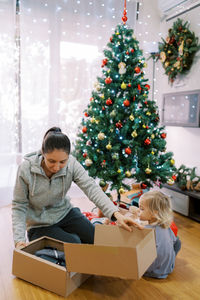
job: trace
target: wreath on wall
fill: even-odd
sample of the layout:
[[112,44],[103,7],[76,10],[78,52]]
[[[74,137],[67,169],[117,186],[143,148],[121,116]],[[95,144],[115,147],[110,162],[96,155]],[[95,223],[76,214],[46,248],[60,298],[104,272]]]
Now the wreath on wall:
[[159,51],[157,59],[160,59],[165,70],[165,74],[168,76],[169,82],[173,83],[178,74],[184,74],[189,71],[192,65],[195,54],[200,49],[200,45],[198,43],[198,37],[196,37],[194,33],[189,30],[189,25],[187,21],[184,24],[184,20],[178,19],[168,31],[168,35],[165,40],[162,37],[162,42],[159,42]]

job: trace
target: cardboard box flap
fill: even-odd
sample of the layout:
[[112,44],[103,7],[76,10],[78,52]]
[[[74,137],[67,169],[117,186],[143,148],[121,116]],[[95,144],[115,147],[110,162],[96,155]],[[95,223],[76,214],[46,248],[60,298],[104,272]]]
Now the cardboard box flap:
[[125,247],[106,246],[83,244],[77,244],[65,243],[64,246],[65,256],[66,260],[67,270],[71,272],[77,272],[81,273],[108,276],[121,277],[129,279],[138,279],[138,270],[136,249]]
[[95,233],[94,244],[99,245],[116,246],[118,247],[123,246],[128,247],[132,247],[136,245],[146,236],[147,236],[152,229],[147,228],[141,230],[133,227],[133,231],[131,232],[127,231],[122,228],[118,226],[110,225],[101,225],[99,224],[95,226]]

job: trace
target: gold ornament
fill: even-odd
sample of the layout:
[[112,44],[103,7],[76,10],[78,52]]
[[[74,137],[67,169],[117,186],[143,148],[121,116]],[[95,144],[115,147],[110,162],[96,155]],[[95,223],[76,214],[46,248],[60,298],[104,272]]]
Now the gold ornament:
[[161,62],[164,62],[166,59],[166,55],[164,51],[163,50],[160,54],[160,58]]
[[156,153],[152,150],[151,153],[153,155]]
[[101,132],[98,134],[98,139],[100,140],[104,140],[105,136],[105,134]]
[[137,137],[137,133],[135,129],[131,134],[131,135],[133,138]]
[[126,171],[125,173],[126,177],[131,177],[131,172],[130,171]]
[[171,165],[174,165],[175,164],[175,160],[173,159],[170,160]]
[[118,173],[120,174],[121,173],[121,169],[118,169],[117,172]]
[[165,63],[165,67],[168,67],[169,65],[169,61],[166,61]]
[[102,100],[103,99],[105,98],[103,93],[101,96]]
[[147,63],[145,62],[143,65],[144,69],[145,68],[147,67]]
[[131,114],[129,117],[129,118],[132,122],[134,120],[134,116]]
[[174,181],[171,177],[169,180],[168,178],[167,184],[169,185],[173,185],[174,183]]
[[155,137],[154,133],[153,135],[152,133],[151,138],[154,139]]
[[100,149],[95,150],[99,153],[100,151]]
[[148,110],[146,114],[148,116],[150,116],[151,114]]
[[91,123],[95,123],[96,120],[93,116],[90,120]]
[[106,145],[106,149],[109,150],[113,149],[112,148],[112,145],[110,143]]
[[98,124],[99,124],[100,120],[95,120],[95,123]]
[[180,55],[183,55],[184,43],[184,41],[182,41],[180,47],[179,45],[178,51]]
[[97,81],[94,85],[94,89],[95,87],[98,92],[100,89],[99,81],[98,83]]
[[120,187],[119,192],[121,194],[125,193],[125,191],[122,187],[121,189]]
[[171,50],[167,50],[169,51],[166,53],[171,54]]
[[116,35],[119,35],[119,32],[116,32]]
[[127,85],[123,82],[121,85],[122,90],[123,89],[126,89]]
[[147,125],[143,124],[143,128],[146,128],[146,126]]
[[152,170],[150,168],[146,168],[145,170],[146,174],[151,174]]

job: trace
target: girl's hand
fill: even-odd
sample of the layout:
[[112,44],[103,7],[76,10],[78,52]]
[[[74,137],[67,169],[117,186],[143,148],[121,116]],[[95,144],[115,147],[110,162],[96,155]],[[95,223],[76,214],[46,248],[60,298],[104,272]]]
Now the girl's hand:
[[27,246],[28,244],[28,243],[21,241],[20,241],[16,243],[15,246],[17,249],[20,249]]
[[132,230],[132,226],[133,226],[139,229],[143,229],[145,227],[141,225],[135,221],[130,217],[127,217],[123,215],[119,212],[118,211],[114,213],[114,216],[117,220],[117,222],[119,225],[120,226],[126,230],[131,232]]

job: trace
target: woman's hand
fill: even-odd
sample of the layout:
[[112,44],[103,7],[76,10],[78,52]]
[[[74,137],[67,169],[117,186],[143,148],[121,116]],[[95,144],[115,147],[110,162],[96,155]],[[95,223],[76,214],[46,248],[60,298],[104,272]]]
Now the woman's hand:
[[145,227],[141,225],[135,221],[130,217],[127,217],[123,215],[119,212],[118,211],[113,214],[116,219],[117,219],[117,223],[122,227],[128,231],[132,232],[132,227],[130,226],[133,226],[139,229],[143,229]]
[[27,246],[28,244],[28,243],[21,241],[20,241],[15,244],[15,248],[20,249]]

